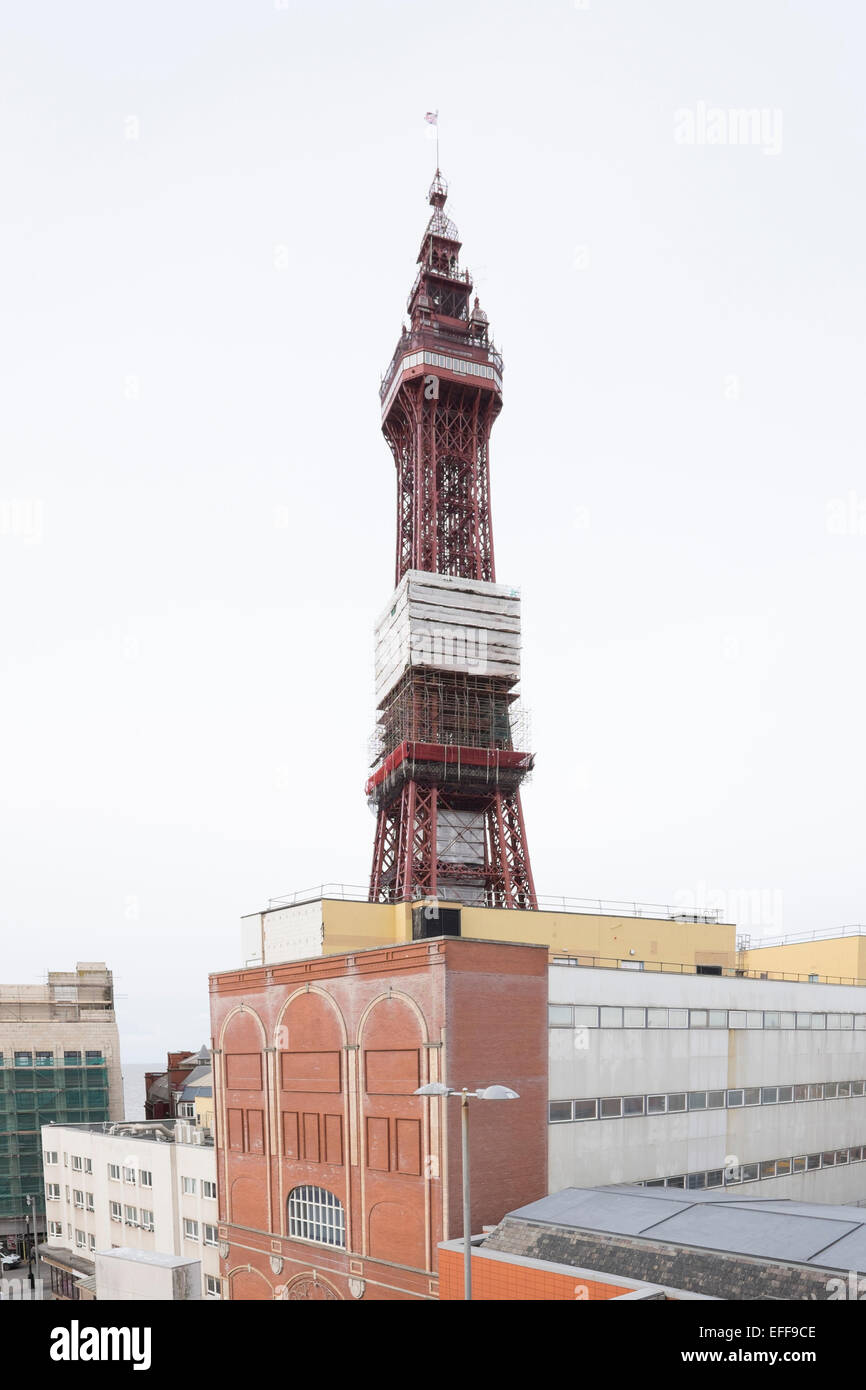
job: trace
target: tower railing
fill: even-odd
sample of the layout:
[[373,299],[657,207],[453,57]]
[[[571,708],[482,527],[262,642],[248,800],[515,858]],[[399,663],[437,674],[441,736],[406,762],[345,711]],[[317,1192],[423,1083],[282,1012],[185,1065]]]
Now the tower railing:
[[503,359],[501,353],[492,346],[469,333],[465,334],[452,332],[435,325],[426,328],[408,331],[403,333],[380,385],[380,399],[384,400],[399,361],[405,354],[414,348],[433,345],[434,341],[444,341],[462,346],[484,354],[485,360],[501,374],[503,370]]

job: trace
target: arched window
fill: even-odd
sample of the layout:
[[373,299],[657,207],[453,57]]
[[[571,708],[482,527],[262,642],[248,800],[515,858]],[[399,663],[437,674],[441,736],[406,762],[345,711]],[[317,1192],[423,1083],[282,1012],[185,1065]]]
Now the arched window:
[[345,1215],[343,1206],[337,1197],[326,1189],[310,1185],[303,1185],[291,1190],[288,1199],[288,1223],[290,1236],[338,1247],[345,1248]]

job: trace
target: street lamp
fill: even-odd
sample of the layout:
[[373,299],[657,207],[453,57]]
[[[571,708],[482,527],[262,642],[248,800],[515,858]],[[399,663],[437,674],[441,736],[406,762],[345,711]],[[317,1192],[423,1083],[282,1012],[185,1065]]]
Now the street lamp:
[[37,1219],[38,1215],[36,1197],[26,1194],[25,1199],[28,1210],[27,1217],[31,1230],[31,1258],[28,1262],[30,1283],[31,1289],[35,1289],[37,1283],[39,1279],[39,1265]]
[[461,1125],[463,1192],[464,1260],[464,1300],[471,1300],[471,1228],[470,1205],[469,1155],[469,1098],[485,1100],[511,1100],[520,1098],[518,1093],[508,1087],[496,1084],[473,1091],[463,1088],[458,1091],[440,1082],[432,1082],[416,1089],[413,1094],[430,1097],[444,1097],[457,1096],[461,1098]]

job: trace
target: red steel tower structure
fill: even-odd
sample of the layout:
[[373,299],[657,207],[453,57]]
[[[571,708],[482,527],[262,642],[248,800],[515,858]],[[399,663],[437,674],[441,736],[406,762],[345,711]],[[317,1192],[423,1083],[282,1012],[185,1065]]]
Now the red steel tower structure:
[[537,907],[519,791],[534,758],[520,747],[522,727],[516,704],[520,667],[520,599],[516,589],[496,583],[490,500],[490,432],[502,405],[502,359],[493,344],[468,271],[460,269],[458,229],[444,211],[448,188],[438,169],[428,194],[432,210],[417,259],[419,268],[408,300],[409,328],[404,328],[381,386],[382,428],[395,459],[397,480],[396,590],[376,628],[376,689],[378,712],[375,758],[366,793],[378,817],[369,900],[395,902],[427,897],[491,906],[529,909]]

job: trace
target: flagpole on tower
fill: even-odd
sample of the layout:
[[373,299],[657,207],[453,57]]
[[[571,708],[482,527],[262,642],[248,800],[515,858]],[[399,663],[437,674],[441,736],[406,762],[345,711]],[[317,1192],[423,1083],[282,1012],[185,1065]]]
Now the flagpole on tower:
[[425,115],[425,121],[433,125],[436,131],[436,172],[439,173],[439,139],[438,116],[438,109],[434,112],[427,112]]

